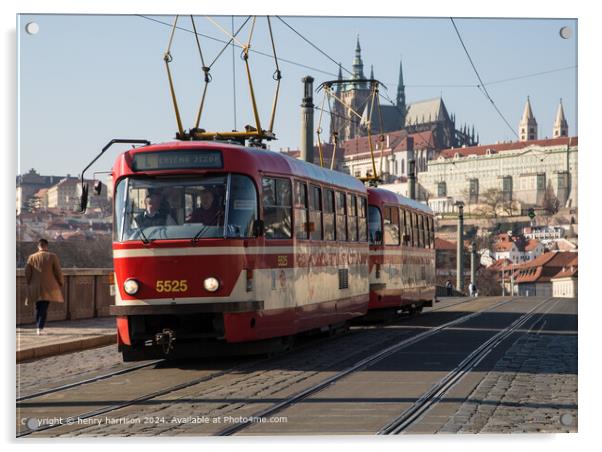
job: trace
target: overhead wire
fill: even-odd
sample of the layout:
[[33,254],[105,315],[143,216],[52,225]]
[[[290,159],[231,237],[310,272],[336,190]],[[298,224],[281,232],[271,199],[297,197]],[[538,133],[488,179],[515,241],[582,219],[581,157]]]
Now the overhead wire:
[[468,51],[460,33],[452,17],[450,19],[458,37],[463,48],[480,84],[478,87],[483,93],[490,102],[493,107],[514,135],[518,138],[518,135],[514,128],[510,124],[503,114],[499,109],[495,103],[493,99],[487,90],[486,86],[481,77]]
[[353,75],[353,73],[336,61],[320,48],[299,32],[293,27],[285,21],[280,16],[276,16],[280,21],[307,43],[323,55],[335,64],[342,68],[346,72],[351,75]]
[[[337,76],[336,73],[327,71],[291,60],[279,57],[279,61],[316,72],[331,76]],[[138,15],[136,16],[165,26],[171,27],[173,25],[155,18],[143,15]],[[213,41],[225,44],[231,42],[217,38],[213,36],[201,33],[197,33],[201,36]],[[250,52],[272,59],[273,59],[273,55],[262,51],[251,49]],[[195,32],[184,27],[178,26],[177,29],[189,33],[193,33]],[[232,45],[236,47],[242,47],[232,42]]]
[[[571,69],[575,69],[579,66],[575,65],[522,75],[519,76],[483,83],[488,86],[526,78],[558,72]],[[410,88],[478,88],[479,84],[406,84],[405,87]],[[330,76],[337,77],[336,73],[327,71],[292,60],[279,57],[278,58],[280,62],[284,62],[288,64],[307,69]],[[199,36],[204,37],[210,40],[224,44],[230,43],[234,47],[241,47],[228,41],[223,40],[207,34],[198,33]],[[165,26],[172,27],[169,23],[144,15],[136,15],[139,17]],[[252,49],[249,51],[268,58],[273,59],[273,54],[257,50]],[[178,25],[177,29],[190,33],[194,33],[194,31]],[[383,82],[383,86],[386,84],[394,85],[396,83],[390,82]],[[349,70],[341,66],[347,73],[352,74]],[[334,61],[331,57],[327,57],[332,61]]]

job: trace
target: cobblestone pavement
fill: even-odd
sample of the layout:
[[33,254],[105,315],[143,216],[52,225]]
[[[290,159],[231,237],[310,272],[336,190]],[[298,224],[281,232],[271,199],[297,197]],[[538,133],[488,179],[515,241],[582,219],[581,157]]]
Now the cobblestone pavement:
[[506,352],[446,424],[440,429],[438,433],[482,433],[577,432],[577,335],[568,334],[528,334],[520,337]]
[[229,374],[204,383],[156,398],[149,404],[136,405],[134,413],[128,408],[111,412],[111,419],[123,417],[137,419],[129,425],[93,425],[68,432],[68,436],[107,436],[186,435],[209,434],[228,426],[222,423],[218,425],[190,423],[181,423],[176,420],[187,416],[206,417],[213,419],[224,419],[230,416],[248,416],[284,397],[316,381],[321,381],[327,373],[337,371],[358,359],[358,355],[367,355],[400,340],[400,332],[395,328],[382,330],[374,329],[330,340],[318,347],[314,347],[284,356],[263,365],[259,370]]
[[66,384],[89,377],[100,372],[107,373],[124,367],[120,353],[118,353],[116,345],[109,346],[68,354],[56,356],[16,365],[16,388],[17,396],[23,395]]

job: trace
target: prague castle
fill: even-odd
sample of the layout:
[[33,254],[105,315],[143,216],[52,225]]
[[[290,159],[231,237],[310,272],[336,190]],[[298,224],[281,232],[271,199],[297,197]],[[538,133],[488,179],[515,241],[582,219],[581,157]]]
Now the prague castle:
[[[380,116],[377,111],[372,114],[371,128],[370,132],[374,134],[403,131],[407,134],[426,132],[432,132],[433,138],[433,147],[439,150],[451,147],[470,146],[478,144],[478,138],[475,134],[474,126],[470,129],[467,125],[460,129],[456,129],[455,116],[449,114],[446,105],[441,97],[407,104],[403,74],[403,67],[400,61],[396,100],[394,105],[386,105],[381,99]],[[370,97],[371,89],[365,78],[360,42],[358,36],[352,67],[352,75],[347,83],[337,84],[335,94],[342,102],[335,102],[332,111],[330,129],[331,142],[335,135],[339,143],[367,135],[368,120],[371,107]],[[339,68],[338,80],[343,80],[342,70]],[[350,108],[359,113],[362,119],[351,113]],[[374,79],[374,72],[372,67],[369,79]],[[382,116],[382,125],[379,121]]]

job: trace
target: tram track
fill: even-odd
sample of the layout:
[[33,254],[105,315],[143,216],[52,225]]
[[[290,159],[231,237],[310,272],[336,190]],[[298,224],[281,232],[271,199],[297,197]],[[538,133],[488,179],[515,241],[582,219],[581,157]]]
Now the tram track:
[[548,302],[551,298],[547,298],[530,310],[507,327],[490,338],[471,353],[434,386],[426,392],[411,406],[378,431],[377,435],[389,435],[402,433],[421,418],[426,412],[441,400],[443,396],[480,363],[498,346],[509,337],[526,324],[533,318],[537,316],[533,326],[537,324],[547,313],[551,311],[558,302],[554,303],[544,312],[537,314],[537,310]]
[[267,408],[245,417],[244,421],[230,426],[215,433],[215,436],[230,436],[239,432],[252,425],[253,425],[253,419],[260,419],[269,417],[329,387],[333,384],[354,373],[360,371],[385,359],[395,353],[399,351],[433,336],[447,329],[458,325],[476,317],[514,301],[514,298],[498,302],[494,305],[463,316],[398,342],[397,343],[358,361],[340,372],[286,398],[286,399]]
[[[269,357],[239,366],[235,366],[205,375],[201,377],[144,394],[117,404],[112,404],[93,410],[67,417],[66,420],[73,419],[83,420],[98,416],[147,401],[205,382],[236,372],[242,372],[257,367],[273,358]],[[30,400],[50,394],[82,386],[146,368],[164,361],[160,360],[107,374],[81,381],[22,397],[17,400],[19,407],[19,402]],[[306,349],[315,347],[332,340],[331,336],[316,341],[314,340],[300,347],[295,347],[288,353],[277,355],[279,357],[295,352],[300,352]],[[35,429],[28,428],[18,432],[16,437],[22,437],[56,428],[64,424],[56,425],[41,425]],[[447,309],[465,303],[478,300],[468,299],[460,302],[434,309],[429,312]],[[483,310],[475,312],[451,322],[455,324],[473,317],[483,311],[492,308],[488,307]],[[496,304],[495,307],[508,303],[513,299],[509,299]],[[427,332],[417,335],[422,337]],[[400,316],[397,321],[405,319]],[[410,337],[409,341],[414,340]]]
[[16,403],[40,397],[54,393],[97,382],[117,376],[122,375],[165,362],[165,360],[161,359],[160,360],[156,360],[146,363],[122,368],[113,372],[107,373],[71,383],[32,393],[22,396],[16,398]]
[[[130,366],[125,368],[121,368],[113,372],[106,373],[67,384],[42,390],[37,392],[33,392],[16,398],[17,403],[27,400],[70,389],[110,378],[116,376],[122,375],[159,364],[167,362],[165,359],[160,359],[142,364]],[[468,298],[453,304],[431,309],[426,313],[439,311],[472,301],[477,301],[473,298]],[[394,317],[389,321],[384,323],[385,325],[390,324],[404,320],[410,319],[412,317]],[[365,329],[372,328],[372,326],[363,325],[357,329]]]

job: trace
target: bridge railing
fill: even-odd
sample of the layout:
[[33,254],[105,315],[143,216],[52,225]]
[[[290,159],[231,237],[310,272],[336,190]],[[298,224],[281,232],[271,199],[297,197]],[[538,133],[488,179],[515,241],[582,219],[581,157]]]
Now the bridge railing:
[[[111,268],[94,269],[80,268],[68,269],[62,269],[66,280],[63,289],[64,303],[50,303],[48,314],[48,321],[84,319],[107,316],[109,315],[109,305],[114,304],[114,299],[110,294],[110,278],[113,272]],[[35,303],[30,303],[25,307],[25,301],[27,294],[27,287],[24,269],[20,268],[16,273],[16,315],[17,313],[16,324],[21,325],[35,322]]]
[[[444,286],[437,285],[436,288],[436,296],[439,297],[446,297],[451,295],[447,295],[447,288]],[[459,291],[454,288],[453,287],[451,296],[456,297],[461,297],[468,296],[464,293]]]

